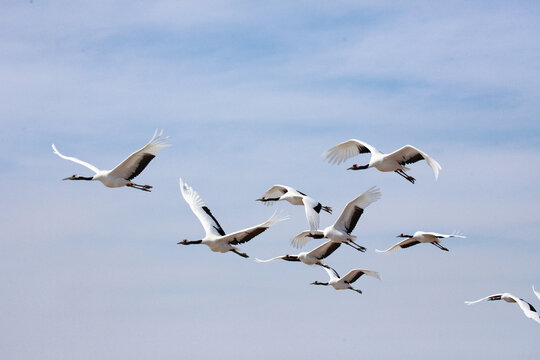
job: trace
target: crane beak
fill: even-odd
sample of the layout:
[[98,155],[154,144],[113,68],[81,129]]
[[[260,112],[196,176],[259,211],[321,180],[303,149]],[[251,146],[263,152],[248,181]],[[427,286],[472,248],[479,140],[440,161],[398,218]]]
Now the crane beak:
[[67,178],[63,178],[62,180],[70,180],[74,177],[65,177]]

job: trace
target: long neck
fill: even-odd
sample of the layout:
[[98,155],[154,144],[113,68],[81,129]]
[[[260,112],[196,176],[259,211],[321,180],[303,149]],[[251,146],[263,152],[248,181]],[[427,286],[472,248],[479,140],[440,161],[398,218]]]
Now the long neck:
[[194,241],[187,241],[182,243],[186,245],[197,244],[201,244],[202,242],[202,240],[196,240]]
[[359,166],[356,164],[355,164],[351,167],[347,169],[350,170],[358,170],[367,169],[369,166],[369,164],[365,165]]
[[411,238],[414,236],[412,235],[408,235],[401,233],[403,234],[401,234],[396,237],[405,238]]
[[89,181],[93,180],[93,177],[79,177],[71,179],[72,180],[85,180]]
[[311,284],[316,285],[321,285],[326,286],[330,283],[327,282],[327,283],[315,281],[315,282]]

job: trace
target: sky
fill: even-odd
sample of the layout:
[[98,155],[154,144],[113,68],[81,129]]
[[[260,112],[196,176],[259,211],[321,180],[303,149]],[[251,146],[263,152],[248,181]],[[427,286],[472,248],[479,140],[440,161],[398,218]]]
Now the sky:
[[[411,1],[276,1],[263,3],[247,1],[1,1],[0,6],[0,182],[2,189],[0,256],[0,357],[7,359],[165,359],[312,358],[443,359],[502,358],[539,359],[539,325],[525,317],[515,303],[485,302],[469,307],[463,302],[508,291],[540,308],[530,286],[540,287],[539,192],[540,134],[540,5],[533,1]],[[323,268],[288,262],[256,263],[254,259],[297,253],[288,240],[308,227],[302,208],[282,202],[268,208],[255,200],[274,184],[291,185],[334,209],[334,215],[321,213],[321,228],[333,224],[346,203],[374,185],[380,187],[383,197],[366,209],[353,234],[369,250],[362,254],[344,245],[326,260],[342,275],[354,267],[379,271],[383,280],[362,277],[355,284],[364,294],[308,285],[328,278]],[[181,239],[199,240],[205,232],[179,192],[178,177],[194,187],[227,232],[259,224],[278,209],[291,216],[241,247],[251,258],[211,252],[206,246],[176,246]],[[345,171],[352,163],[367,163],[368,155],[357,156],[336,167],[320,157],[325,150],[352,137],[365,141],[387,153],[409,143],[423,150],[443,165],[438,181],[424,161],[412,165],[409,173],[417,179],[414,186],[395,174],[375,170]],[[152,193],[126,188],[110,189],[97,182],[60,181],[73,173],[91,177],[90,170],[53,155],[53,142],[61,152],[109,170],[148,141],[156,129],[163,129],[172,144],[154,159],[136,181],[154,186]],[[418,230],[466,234],[466,239],[445,239],[446,253],[430,245],[419,245],[387,255],[374,252],[394,245],[397,235]]]

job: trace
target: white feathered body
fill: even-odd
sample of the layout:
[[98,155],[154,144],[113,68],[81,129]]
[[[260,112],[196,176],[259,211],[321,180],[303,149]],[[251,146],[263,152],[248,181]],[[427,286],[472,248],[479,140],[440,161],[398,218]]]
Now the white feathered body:
[[392,172],[397,170],[401,170],[406,171],[410,170],[409,168],[402,165],[396,159],[387,157],[387,154],[380,153],[379,151],[373,148],[372,150],[376,150],[372,154],[368,166],[369,168],[373,167],[382,172]]
[[354,241],[357,237],[357,236],[349,234],[348,235],[346,231],[341,230],[332,224],[331,226],[326,227],[323,231],[324,237],[329,239],[334,242],[341,243],[343,243],[348,242],[352,240]]
[[123,178],[110,176],[110,174],[112,170],[100,170],[97,174],[93,176],[92,180],[97,181],[99,181],[107,187],[112,188],[122,187],[126,185],[132,181],[130,181]]

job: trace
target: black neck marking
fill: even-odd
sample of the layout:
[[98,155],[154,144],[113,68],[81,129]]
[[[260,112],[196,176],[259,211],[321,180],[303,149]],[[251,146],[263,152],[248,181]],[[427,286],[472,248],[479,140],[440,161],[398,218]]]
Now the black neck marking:
[[180,244],[188,245],[195,244],[201,244],[202,242],[202,240],[196,240],[194,241],[188,241],[180,242]]
[[300,261],[298,257],[294,255],[285,255],[287,256],[283,256],[282,259],[286,261],[294,261],[298,262]]
[[348,169],[353,170],[358,170],[367,169],[369,166],[369,164],[365,165],[359,166],[355,164],[356,165],[354,165]]

